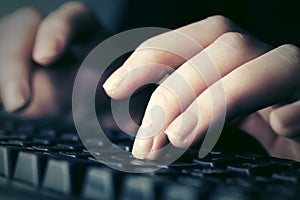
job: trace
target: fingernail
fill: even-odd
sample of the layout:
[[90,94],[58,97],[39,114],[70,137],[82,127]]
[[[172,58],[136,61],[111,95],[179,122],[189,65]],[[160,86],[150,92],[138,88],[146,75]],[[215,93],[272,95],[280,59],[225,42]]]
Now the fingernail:
[[[118,70],[114,73],[104,82],[103,87],[107,93],[112,94],[113,94],[116,89],[125,78],[126,74],[121,72],[122,71]],[[122,68],[122,67],[123,66],[119,67]]]
[[152,148],[153,143],[153,139],[156,134],[157,134],[157,130],[155,129],[153,129],[153,121],[152,119],[145,116],[143,120],[142,124],[139,129],[136,135],[132,153],[134,156],[140,159],[144,159],[147,158]]
[[160,137],[156,137],[153,141],[152,147],[146,158],[148,160],[155,160],[161,158],[167,153],[168,149],[169,148],[164,148],[165,146],[168,142],[167,136],[162,132]]
[[152,138],[148,138],[150,139],[145,139],[139,140],[141,139],[136,139],[134,143],[132,152],[133,156],[134,156],[139,159],[143,159],[147,158],[147,157],[150,152],[152,145],[153,141]]
[[141,126],[138,131],[133,148],[133,155],[141,159],[147,159],[152,156],[150,155],[153,143],[153,138],[159,134],[163,132],[162,131],[166,122],[166,115],[161,106],[155,105],[147,109],[146,113],[145,115]]
[[137,136],[135,139],[133,147],[132,153],[136,158],[141,159],[145,159],[148,155],[152,147],[153,142],[153,138],[151,137],[144,137],[140,135],[148,135],[147,132],[145,132],[149,130],[144,131],[146,130],[145,129],[141,131],[141,130],[138,131]]
[[194,130],[196,127],[198,120],[196,117],[192,116],[180,115],[169,125],[165,131],[165,134],[171,139],[177,141],[181,143],[185,143],[188,142],[188,139],[191,134],[193,134]]
[[13,112],[19,109],[25,105],[27,103],[28,99],[28,95],[24,94],[27,93],[20,87],[14,84],[8,84],[3,87],[2,97],[2,101],[5,109],[9,112]]

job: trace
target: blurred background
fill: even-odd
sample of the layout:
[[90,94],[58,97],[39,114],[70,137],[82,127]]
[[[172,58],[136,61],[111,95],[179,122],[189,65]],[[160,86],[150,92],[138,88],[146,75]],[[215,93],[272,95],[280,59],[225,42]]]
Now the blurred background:
[[[271,44],[278,45],[285,43],[293,43],[300,46],[300,20],[299,7],[296,0],[183,0],[153,0],[149,1],[133,0],[86,0],[85,3],[89,5],[94,10],[98,17],[100,22],[112,32],[118,32],[130,28],[145,26],[156,26],[168,28],[173,28],[181,26],[185,24],[200,20],[206,17],[216,14],[224,15],[230,18],[238,24],[259,38]],[[17,0],[11,1],[5,0],[0,2],[0,16],[7,14],[20,7],[30,5],[35,7],[45,13],[47,13],[62,4],[65,0]]]

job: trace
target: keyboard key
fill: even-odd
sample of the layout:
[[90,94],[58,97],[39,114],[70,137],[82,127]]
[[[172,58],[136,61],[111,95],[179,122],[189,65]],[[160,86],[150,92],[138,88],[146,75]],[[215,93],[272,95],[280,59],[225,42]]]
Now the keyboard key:
[[300,169],[300,163],[292,160],[282,159],[276,158],[272,158],[271,157],[270,162],[273,163],[285,166],[291,169]]
[[21,140],[23,141],[29,138],[28,137],[27,135],[0,135],[0,141],[6,141],[17,140]]
[[[87,169],[83,186],[81,196],[82,197],[86,199],[96,199],[94,200],[103,199],[116,199],[117,197],[117,190],[118,192],[120,188],[119,186],[121,182],[121,176],[117,177],[116,172],[107,168],[93,167],[91,167]],[[118,178],[120,180],[115,180]]]
[[8,140],[6,141],[0,141],[0,144],[3,146],[17,146],[21,147],[24,146],[24,141],[20,140]]
[[43,183],[42,187],[46,189],[52,190],[65,194],[69,195],[72,194],[79,194],[84,174],[85,166],[81,163],[64,160],[49,159],[46,166],[45,174]]
[[62,151],[67,150],[65,151],[74,150],[79,151],[83,150],[84,146],[81,144],[69,144],[63,143],[59,143],[54,147],[56,148],[60,151]]
[[42,177],[46,162],[46,158],[44,155],[35,153],[23,152],[19,152],[14,173],[13,178],[18,180],[23,181],[32,185],[37,186],[39,185]]
[[239,162],[235,162],[228,165],[227,170],[234,171],[238,173],[250,176],[258,176],[256,175],[263,176],[270,176],[275,172],[281,171],[284,167],[281,166],[276,164],[272,164],[268,162],[259,162],[247,160],[242,160]]
[[239,159],[233,156],[223,156],[220,154],[208,154],[206,157],[202,158],[198,158],[198,157],[193,160],[193,162],[202,166],[202,167],[215,168],[226,168],[228,164],[232,163],[233,162],[238,160]]
[[178,184],[172,183],[168,183],[170,184],[165,185],[163,189],[162,198],[160,199],[169,200],[196,200],[201,199],[205,196],[201,197],[200,194],[200,189],[195,187]]
[[33,126],[29,125],[23,125],[18,127],[11,133],[13,134],[17,134],[17,135],[19,134],[24,135],[29,135],[27,136],[32,135],[35,133],[35,128]]
[[47,129],[41,129],[37,132],[36,137],[43,138],[53,138],[57,137],[58,134],[57,133],[54,129],[45,128]]
[[207,177],[220,178],[224,178],[231,177],[235,176],[235,173],[233,171],[229,171],[221,169],[209,168],[199,169],[200,168],[196,169],[184,169],[182,172],[187,174],[191,174],[192,176],[199,177]]
[[249,199],[250,196],[247,193],[247,191],[239,187],[235,186],[221,184],[212,191],[209,199],[212,200],[221,200],[225,199],[236,200],[244,200]]
[[134,199],[145,200],[151,200],[155,199],[155,185],[152,177],[144,176],[129,175],[125,177],[124,178],[122,188],[122,192],[120,195],[120,199],[123,200],[130,200]]
[[67,156],[75,159],[79,159],[88,160],[90,158],[92,158],[91,154],[87,152],[60,152],[58,153],[64,156]]
[[10,148],[6,147],[1,147],[0,145],[0,174],[1,176],[10,177],[12,176],[16,160],[18,151],[17,150],[17,149]]
[[60,139],[62,142],[71,142],[71,143],[75,142],[79,142],[80,140],[77,134],[73,132],[65,132],[61,134]]
[[295,170],[291,170],[293,171],[288,171],[280,172],[272,174],[272,178],[275,179],[283,181],[296,183],[300,183],[300,172]]

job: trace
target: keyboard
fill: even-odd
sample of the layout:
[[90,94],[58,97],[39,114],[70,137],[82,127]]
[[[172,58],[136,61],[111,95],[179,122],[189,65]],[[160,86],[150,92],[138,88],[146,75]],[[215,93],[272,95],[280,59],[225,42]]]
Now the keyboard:
[[[237,135],[238,130],[230,129],[226,133],[222,134],[222,138],[230,138],[233,131],[235,140],[227,140],[221,139],[213,150],[204,158],[199,159],[197,147],[191,147],[179,158],[173,163],[166,165],[159,165],[154,161],[137,160],[132,156],[119,154],[114,155],[111,146],[90,136],[86,138],[85,144],[95,147],[95,154],[100,156],[96,158],[86,149],[76,132],[74,126],[60,123],[54,120],[47,119],[41,120],[25,120],[3,117],[0,120],[0,199],[96,199],[112,199],[129,200],[133,199],[146,200],[186,200],[207,199],[211,200],[224,199],[297,199],[300,194],[300,163],[295,161],[276,158],[268,156],[265,150],[241,133],[241,137]],[[119,131],[111,130],[106,130],[105,134],[115,145],[127,152],[131,151],[133,138]],[[138,172],[145,169],[148,173],[129,173],[121,171],[126,163],[131,165]],[[114,170],[106,165],[114,166]],[[248,150],[244,147],[248,145]]]

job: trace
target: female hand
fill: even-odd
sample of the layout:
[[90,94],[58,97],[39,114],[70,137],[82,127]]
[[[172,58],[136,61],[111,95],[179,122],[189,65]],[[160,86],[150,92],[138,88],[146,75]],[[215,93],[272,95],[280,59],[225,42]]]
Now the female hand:
[[[168,141],[177,147],[186,147],[199,140],[205,133],[211,123],[218,123],[218,119],[226,116],[226,121],[231,121],[242,115],[250,114],[264,108],[283,102],[288,103],[280,107],[269,107],[269,112],[258,112],[258,114],[264,113],[262,118],[277,134],[288,136],[300,133],[300,125],[298,121],[300,114],[299,88],[300,56],[299,48],[293,45],[287,44],[275,48],[251,36],[228,19],[221,16],[214,16],[203,20],[160,35],[150,39],[141,44],[122,66],[110,76],[103,86],[109,96],[116,99],[120,99],[131,95],[137,88],[154,81],[161,80],[161,84],[153,93],[149,102],[140,128],[136,136],[133,148],[133,155],[142,159],[155,159],[158,155],[159,151]],[[211,94],[218,94],[224,91],[224,98],[219,101],[214,101],[218,105],[212,105]],[[182,35],[191,40],[182,40],[177,36]],[[211,71],[217,71],[219,76],[213,75]],[[174,71],[169,70],[171,67]]]
[[83,34],[88,35],[87,30],[94,30],[97,25],[95,20],[91,12],[86,6],[79,2],[67,2],[48,15],[43,17],[41,13],[34,9],[29,7],[19,9],[0,20],[0,101],[7,112],[12,112],[21,111],[21,114],[33,116],[40,115],[55,115],[61,111],[66,97],[71,97],[72,86],[74,75],[74,67],[66,69],[65,63],[55,68],[62,68],[53,70],[53,67],[34,67],[34,62],[43,66],[48,66],[63,58],[66,52],[70,50],[70,46],[76,39],[80,38]]

